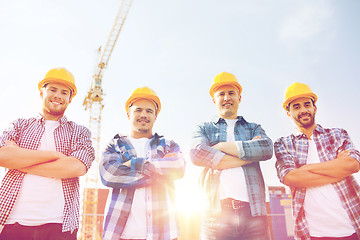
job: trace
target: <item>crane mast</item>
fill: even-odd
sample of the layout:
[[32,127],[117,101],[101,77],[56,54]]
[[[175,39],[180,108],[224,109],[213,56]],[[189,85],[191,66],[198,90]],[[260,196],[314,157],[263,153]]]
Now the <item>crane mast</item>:
[[110,33],[106,44],[103,50],[99,49],[100,55],[99,62],[96,67],[91,86],[84,100],[83,105],[90,113],[89,128],[92,133],[92,140],[95,150],[95,159],[91,167],[85,177],[85,188],[83,194],[83,199],[81,225],[81,240],[92,240],[101,239],[102,225],[99,226],[99,219],[98,204],[99,175],[98,171],[100,150],[100,144],[101,116],[104,105],[103,102],[103,97],[102,80],[104,71],[108,64],[111,55],[126,18],[133,0],[122,0],[121,5]]

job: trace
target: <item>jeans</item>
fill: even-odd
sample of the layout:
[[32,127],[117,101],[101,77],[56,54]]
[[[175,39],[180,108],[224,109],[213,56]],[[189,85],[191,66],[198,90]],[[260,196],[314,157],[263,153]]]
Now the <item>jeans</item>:
[[58,223],[50,223],[38,226],[24,226],[17,223],[13,224],[7,224],[4,228],[0,235],[0,240],[77,240],[77,229],[73,233],[67,232],[62,232],[62,224]]
[[201,227],[201,239],[204,240],[269,240],[269,227],[267,216],[252,216],[249,207],[236,210],[225,209],[219,214],[215,216],[209,216],[205,217]]

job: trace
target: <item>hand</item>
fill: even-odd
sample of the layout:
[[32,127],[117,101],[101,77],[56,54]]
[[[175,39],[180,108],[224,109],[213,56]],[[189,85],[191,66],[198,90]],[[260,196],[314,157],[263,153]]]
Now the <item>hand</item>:
[[14,141],[6,140],[5,139],[5,144],[6,146],[19,147]]
[[131,166],[131,160],[128,161],[123,163],[123,165],[124,165],[130,168]]
[[256,136],[251,140],[257,140],[261,139],[261,136]]
[[351,151],[349,148],[348,150],[344,150],[339,152],[337,157],[343,157],[350,156]]

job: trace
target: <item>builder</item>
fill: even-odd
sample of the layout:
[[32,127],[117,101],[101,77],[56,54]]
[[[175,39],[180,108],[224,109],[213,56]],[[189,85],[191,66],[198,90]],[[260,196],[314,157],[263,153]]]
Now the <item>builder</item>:
[[175,239],[179,236],[175,215],[175,197],[174,180],[182,178],[184,174],[185,161],[179,147],[175,142],[157,134],[153,134],[153,126],[161,109],[160,100],[154,91],[146,86],[134,90],[125,105],[128,118],[130,122],[130,131],[128,135],[116,135],[105,150],[100,166],[101,180],[105,186],[112,188],[112,194],[108,212],[105,220],[103,240],[132,239],[148,239],[159,240],[164,239],[168,240]]
[[360,235],[360,189],[352,174],[359,171],[360,152],[355,148],[348,134],[344,129],[336,128],[327,129],[314,122],[317,109],[316,103],[318,98],[306,84],[295,82],[286,89],[283,107],[288,115],[295,123],[296,131],[289,136],[278,139],[274,145],[277,160],[276,167],[280,181],[289,186],[292,190],[293,202],[293,213],[295,221],[295,239],[302,240],[318,239],[329,240],[358,240]]
[[68,120],[64,115],[65,111],[77,92],[73,75],[64,68],[54,68],[47,73],[44,79],[38,83],[42,105],[40,113],[37,117],[16,120],[10,126],[0,137],[0,166],[8,169],[2,183],[0,190],[0,239],[31,239],[35,240],[50,239],[58,240],[63,239],[76,239],[77,230],[79,226],[79,177],[86,173],[94,159],[94,151],[90,138],[90,131],[86,128]]
[[234,75],[225,71],[215,76],[210,89],[210,94],[217,109],[218,117],[213,121],[203,123],[199,125],[194,137],[190,156],[193,163],[204,168],[203,174],[205,181],[210,204],[207,215],[204,219],[201,232],[202,239],[230,239],[269,240],[265,201],[265,188],[262,173],[258,162],[268,160],[272,157],[273,149],[272,142],[263,129],[259,124],[247,122],[243,117],[237,114],[241,98],[242,88]]

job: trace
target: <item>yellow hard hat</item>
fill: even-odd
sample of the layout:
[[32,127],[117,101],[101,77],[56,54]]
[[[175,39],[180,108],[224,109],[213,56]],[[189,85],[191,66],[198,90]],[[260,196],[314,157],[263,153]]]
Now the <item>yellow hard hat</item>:
[[63,84],[67,86],[71,89],[72,93],[72,97],[76,96],[77,90],[75,83],[74,77],[67,69],[63,68],[54,68],[50,70],[49,70],[45,76],[44,79],[39,82],[38,85],[39,90],[46,84],[52,82],[57,82]]
[[311,98],[316,104],[317,99],[317,95],[314,93],[312,91],[308,85],[302,83],[296,82],[295,82],[289,86],[286,90],[285,92],[284,99],[283,107],[286,111],[289,104],[296,99],[303,97],[307,97]]
[[234,75],[230,73],[225,72],[221,72],[221,73],[215,76],[215,78],[214,78],[210,89],[209,92],[212,98],[213,98],[215,93],[218,88],[224,85],[231,85],[235,86],[238,90],[240,95],[242,91],[242,87],[241,86]]
[[137,100],[142,99],[146,99],[152,101],[155,105],[157,114],[160,112],[161,108],[161,104],[160,100],[156,94],[155,91],[149,88],[144,86],[145,87],[141,87],[134,90],[129,98],[126,102],[125,106],[127,113],[129,110],[129,109],[133,103]]

